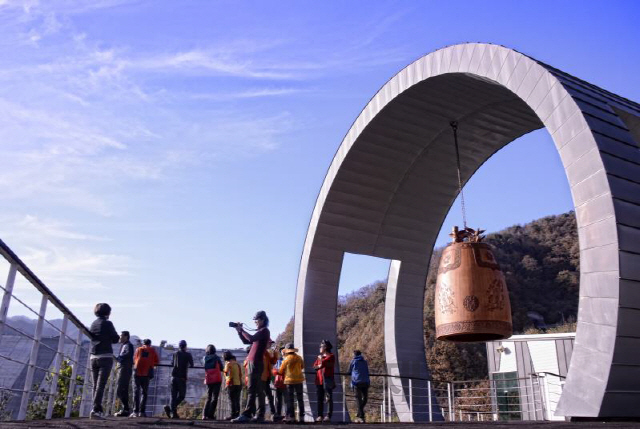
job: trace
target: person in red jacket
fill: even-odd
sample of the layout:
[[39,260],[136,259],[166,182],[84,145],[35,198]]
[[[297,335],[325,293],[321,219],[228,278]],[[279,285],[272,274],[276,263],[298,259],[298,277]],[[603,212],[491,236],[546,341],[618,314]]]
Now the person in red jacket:
[[[317,390],[317,422],[330,422],[333,411],[333,399],[332,394],[335,387],[334,373],[335,357],[332,353],[332,343],[328,340],[322,340],[320,347],[320,354],[314,363],[314,368],[316,372],[315,382]],[[324,414],[324,410],[325,400],[328,407],[326,417]]]
[[134,380],[135,384],[134,395],[134,410],[130,417],[146,417],[146,404],[150,379],[153,378],[153,368],[159,364],[158,356],[155,350],[151,345],[151,339],[144,339],[143,346],[136,349],[134,356]]
[[207,386],[207,400],[203,412],[202,419],[216,419],[216,412],[222,380],[223,363],[216,353],[216,349],[214,345],[211,344],[206,347],[206,354],[203,359],[203,363],[205,371],[205,378],[204,382]]

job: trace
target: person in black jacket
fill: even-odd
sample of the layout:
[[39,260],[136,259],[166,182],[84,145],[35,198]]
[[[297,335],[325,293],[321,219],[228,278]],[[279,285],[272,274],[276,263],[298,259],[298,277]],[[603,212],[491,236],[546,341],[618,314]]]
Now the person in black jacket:
[[120,401],[122,403],[123,409],[116,413],[115,416],[120,417],[126,417],[130,415],[129,398],[129,387],[131,383],[131,379],[133,370],[133,362],[134,348],[130,341],[130,335],[128,331],[122,331],[120,338],[121,347],[120,352],[116,359],[118,363],[117,367],[119,371],[118,373],[117,390],[117,397]]
[[91,325],[90,329],[91,337],[90,365],[92,374],[93,384],[93,407],[89,418],[103,418],[103,412],[102,403],[104,391],[112,368],[114,358],[112,344],[117,343],[120,338],[111,321],[108,320],[111,313],[111,307],[106,303],[97,303],[94,309],[94,313],[97,318]]
[[187,350],[187,344],[185,340],[181,340],[179,343],[179,349],[173,356],[172,365],[173,367],[171,375],[171,401],[170,405],[164,405],[164,411],[169,418],[179,419],[177,409],[180,404],[185,399],[187,387],[187,380],[188,368],[194,368],[193,356]]

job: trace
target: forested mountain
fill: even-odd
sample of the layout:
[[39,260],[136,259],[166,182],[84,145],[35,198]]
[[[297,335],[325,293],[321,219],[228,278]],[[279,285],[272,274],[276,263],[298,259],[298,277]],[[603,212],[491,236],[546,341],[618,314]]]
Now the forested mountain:
[[[579,250],[574,212],[560,215],[545,217],[522,226],[518,225],[487,235],[485,241],[493,246],[495,255],[505,275],[510,295],[515,333],[521,333],[534,327],[532,320],[527,316],[527,312],[536,312],[543,316],[546,324],[552,326],[575,321],[578,306]],[[384,373],[383,323],[386,281],[378,281],[345,296],[341,296],[338,301],[338,348],[341,356],[349,357],[355,349],[361,349],[369,361],[373,372]],[[466,380],[487,378],[485,343],[471,344],[455,344],[435,340],[434,297],[437,268],[442,251],[440,247],[434,251],[425,291],[425,316],[424,323],[428,362],[434,380]],[[279,342],[291,341],[293,337],[293,320],[278,338]],[[349,362],[343,358],[341,364],[345,366]]]

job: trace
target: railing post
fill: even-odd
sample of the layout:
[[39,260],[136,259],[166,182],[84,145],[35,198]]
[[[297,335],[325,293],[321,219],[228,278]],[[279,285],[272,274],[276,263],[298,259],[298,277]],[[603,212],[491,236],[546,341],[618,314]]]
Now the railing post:
[[416,421],[415,420],[413,413],[413,391],[412,380],[410,377],[409,382],[409,407],[411,415],[412,421]]
[[382,377],[382,402],[384,418],[383,422],[386,422],[386,414],[387,416],[386,407],[386,378]]
[[17,264],[11,264],[8,274],[2,301],[0,308],[0,343],[3,335],[4,329],[5,324],[11,299],[17,271]]
[[56,356],[53,369],[53,375],[49,392],[50,393],[49,397],[45,419],[51,419],[52,417],[56,396],[58,389],[58,382],[61,365],[63,360],[64,352],[65,338],[68,322],[68,316],[65,314],[63,318],[60,336],[59,338]]
[[432,410],[432,399],[431,384],[431,380],[427,381],[428,399],[428,408],[429,418],[429,422],[431,422],[433,421]]
[[73,405],[73,399],[75,395],[76,381],[78,370],[81,351],[82,337],[82,330],[78,328],[78,332],[76,344],[74,352],[74,360],[73,364],[71,377],[65,410],[65,418],[69,418],[71,416]]
[[452,388],[451,381],[447,383],[448,402],[448,406],[449,420],[451,421],[455,421],[455,415],[453,412],[453,401]]
[[346,422],[346,414],[347,410],[346,399],[346,377],[342,377],[343,403],[343,422]]
[[391,383],[389,382],[387,382],[387,387],[388,395],[387,393],[388,402],[388,406],[389,422],[391,422],[392,416],[392,406],[391,387]]
[[[87,350],[87,356],[85,376],[83,386],[79,414],[80,417],[87,417],[86,404],[88,397],[92,400],[93,386],[92,374],[91,363],[91,355],[90,350]],[[91,344],[89,341],[88,347],[91,348]],[[89,390],[89,386],[91,387]]]
[[48,300],[46,295],[42,295],[38,318],[35,333],[25,380],[24,388],[23,392],[17,420],[25,420],[26,416],[27,408],[30,396],[39,349],[43,326]]

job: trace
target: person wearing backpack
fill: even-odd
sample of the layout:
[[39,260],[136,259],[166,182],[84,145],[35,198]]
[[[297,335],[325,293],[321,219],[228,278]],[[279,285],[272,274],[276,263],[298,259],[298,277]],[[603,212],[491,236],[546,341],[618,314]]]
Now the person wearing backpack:
[[279,370],[282,364],[283,360],[282,352],[285,347],[281,346],[276,353],[278,353],[278,358],[272,370],[274,377],[274,387],[276,392],[275,399],[275,405],[276,411],[273,420],[275,422],[279,422],[283,420],[283,404],[286,412],[287,402],[287,393],[286,386],[284,383],[284,376],[279,374]]
[[225,361],[224,374],[225,372],[226,383],[229,399],[231,406],[231,416],[226,419],[229,420],[236,418],[240,415],[240,400],[242,389],[242,370],[239,363],[238,365],[236,358],[230,351],[225,351],[223,355]]
[[203,358],[203,363],[205,371],[205,378],[204,382],[207,386],[207,398],[203,412],[202,419],[216,419],[216,412],[222,380],[223,364],[216,352],[215,346],[210,344],[206,348],[206,354]]
[[350,364],[348,372],[351,376],[351,383],[356,391],[356,397],[358,408],[357,416],[355,420],[356,423],[365,423],[365,416],[364,409],[368,401],[368,391],[370,384],[369,370],[367,361],[364,358],[360,350],[354,350],[354,357]]
[[146,405],[148,394],[149,383],[153,376],[154,367],[159,364],[158,356],[155,350],[151,345],[151,339],[143,339],[143,346],[136,349],[134,356],[134,380],[135,384],[134,395],[134,409],[130,417],[146,417]]

